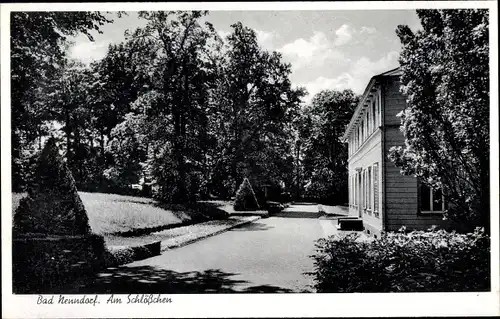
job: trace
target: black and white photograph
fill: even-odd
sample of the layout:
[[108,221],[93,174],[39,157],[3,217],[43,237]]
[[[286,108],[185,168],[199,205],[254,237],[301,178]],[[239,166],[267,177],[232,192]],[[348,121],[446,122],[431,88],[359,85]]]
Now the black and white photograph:
[[[252,295],[319,296],[334,307],[337,294],[347,298],[374,296],[381,299],[405,294],[427,296],[431,293],[486,296],[491,303],[483,312],[499,316],[498,289],[498,92],[490,93],[498,86],[497,44],[491,44],[492,32],[497,36],[497,9],[485,2],[431,7],[396,7],[358,2],[355,8],[306,9],[293,9],[293,2],[259,10],[203,6],[159,6],[102,5],[67,6],[2,6],[2,225],[2,247],[7,247],[9,270],[1,276],[9,278],[7,290],[11,298],[30,297],[21,307],[77,306],[160,305],[166,309],[184,295]],[[364,304],[350,299],[353,312]]]

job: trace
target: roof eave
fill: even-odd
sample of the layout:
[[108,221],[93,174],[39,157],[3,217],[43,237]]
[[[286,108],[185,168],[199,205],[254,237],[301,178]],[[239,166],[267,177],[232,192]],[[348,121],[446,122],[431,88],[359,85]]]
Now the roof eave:
[[368,97],[372,92],[371,92],[373,87],[376,83],[380,75],[376,75],[371,78],[360,100],[348,125],[341,139],[342,143],[346,143],[351,130],[354,125],[355,121],[361,112],[366,101]]
[[394,74],[394,70],[395,71],[401,68],[399,67],[387,71],[379,74],[372,77],[369,82],[363,94],[347,127],[341,139],[342,143],[346,143],[356,119],[363,108],[364,103],[365,104],[366,100],[370,94],[373,87],[380,78],[387,77],[399,76],[398,74]]

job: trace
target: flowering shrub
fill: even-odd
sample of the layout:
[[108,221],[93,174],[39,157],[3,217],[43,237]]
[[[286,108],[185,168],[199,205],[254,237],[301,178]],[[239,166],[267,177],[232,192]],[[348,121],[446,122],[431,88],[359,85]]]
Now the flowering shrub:
[[311,257],[314,259],[315,271],[308,274],[313,276],[317,292],[442,292],[465,291],[488,291],[490,287],[490,241],[484,230],[477,228],[473,233],[463,234],[441,230],[414,231],[407,234],[403,228],[398,232],[385,234],[379,239],[372,239],[368,241],[359,241],[359,235],[353,233],[342,236],[333,236],[327,239],[321,239],[316,242],[317,252]]

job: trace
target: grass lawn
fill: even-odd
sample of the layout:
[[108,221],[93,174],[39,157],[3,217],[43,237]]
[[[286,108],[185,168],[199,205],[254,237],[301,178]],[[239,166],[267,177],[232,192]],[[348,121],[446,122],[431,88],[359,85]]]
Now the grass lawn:
[[[140,197],[116,195],[112,194],[79,192],[81,198],[85,206],[93,232],[104,235],[116,234],[133,231],[139,229],[178,225],[190,223],[197,213],[189,209],[183,209],[182,206],[178,206],[171,210],[159,207],[159,203],[153,199]],[[12,193],[13,208],[13,213],[19,204],[20,199],[27,195],[23,193]]]

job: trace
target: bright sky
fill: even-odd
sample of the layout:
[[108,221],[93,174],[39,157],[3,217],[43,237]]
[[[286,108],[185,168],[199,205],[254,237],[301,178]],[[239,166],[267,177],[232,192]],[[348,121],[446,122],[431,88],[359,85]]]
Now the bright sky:
[[[211,11],[207,18],[221,35],[227,34],[231,31],[230,25],[239,21],[257,31],[260,45],[267,49],[281,52],[285,61],[292,63],[292,71],[291,80],[295,86],[305,86],[310,94],[305,98],[307,103],[313,95],[324,89],[340,89],[350,88],[358,94],[362,93],[371,76],[399,66],[397,61],[400,50],[400,42],[394,31],[398,25],[404,24],[415,30],[421,26],[414,10],[352,10],[346,11],[332,10],[322,11]],[[102,27],[103,34],[95,34],[95,42],[90,42],[85,36],[78,36],[70,53],[72,57],[87,62],[104,57],[109,43],[124,41],[125,29],[134,29],[145,24],[143,20],[139,19],[136,12],[129,12],[127,16],[116,18],[114,23]]]

